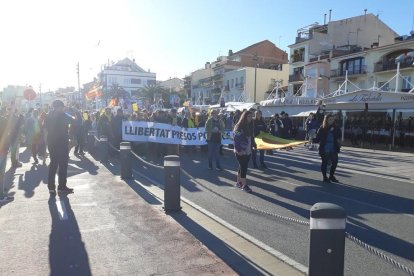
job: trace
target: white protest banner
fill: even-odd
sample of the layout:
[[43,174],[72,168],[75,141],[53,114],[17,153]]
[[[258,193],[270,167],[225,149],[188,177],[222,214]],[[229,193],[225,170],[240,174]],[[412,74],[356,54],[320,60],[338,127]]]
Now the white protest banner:
[[[162,123],[132,121],[131,121],[123,121],[122,128],[122,137],[123,141],[140,142],[149,142],[169,144],[192,145],[206,145],[205,136],[206,138],[205,128],[189,128],[185,129],[180,127]],[[222,140],[222,144],[233,144],[233,131],[225,131]]]

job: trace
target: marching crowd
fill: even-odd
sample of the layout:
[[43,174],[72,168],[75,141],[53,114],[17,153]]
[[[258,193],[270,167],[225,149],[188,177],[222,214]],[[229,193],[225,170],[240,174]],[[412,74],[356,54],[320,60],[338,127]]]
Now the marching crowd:
[[[192,128],[205,127],[207,146],[201,146],[201,152],[207,152],[208,158],[208,169],[213,170],[213,161],[217,170],[222,171],[220,160],[222,148],[221,140],[225,130],[234,130],[234,143],[233,150],[239,166],[236,182],[238,187],[247,192],[251,192],[251,188],[247,184],[246,177],[248,165],[251,159],[253,168],[267,169],[264,158],[265,150],[257,149],[254,138],[261,132],[266,132],[285,139],[292,139],[296,134],[292,122],[287,113],[275,114],[270,118],[264,119],[260,110],[245,110],[225,113],[216,109],[205,111],[187,111],[179,112],[175,109],[165,110],[161,109],[151,112],[144,109],[125,116],[121,108],[116,110],[115,115],[110,107],[103,111],[91,112],[65,107],[62,101],[56,100],[52,105],[53,110],[47,113],[43,110],[29,109],[26,114],[21,114],[13,105],[1,108],[0,115],[0,181],[3,181],[8,153],[10,153],[11,166],[15,168],[23,166],[19,161],[19,148],[21,142],[30,149],[34,164],[38,164],[40,159],[45,165],[47,156],[50,156],[48,185],[50,193],[55,193],[55,175],[58,170],[58,191],[73,192],[66,184],[69,150],[74,147],[74,155],[83,155],[89,130],[95,131],[98,137],[106,136],[108,140],[114,147],[118,148],[122,140],[122,121],[127,120],[163,123],[179,126],[183,128]],[[311,113],[305,124],[309,149],[315,148],[314,142],[319,142],[319,153],[322,159],[321,170],[324,182],[337,182],[334,174],[338,159],[340,130],[335,125],[335,117],[326,115],[320,127],[321,120]],[[150,147],[160,155],[167,154],[168,148],[164,146]],[[194,150],[194,146],[183,146],[184,152],[190,154]],[[0,198],[6,198],[3,182],[0,190]],[[331,163],[329,177],[327,175],[327,165]],[[271,150],[266,153],[272,154]]]

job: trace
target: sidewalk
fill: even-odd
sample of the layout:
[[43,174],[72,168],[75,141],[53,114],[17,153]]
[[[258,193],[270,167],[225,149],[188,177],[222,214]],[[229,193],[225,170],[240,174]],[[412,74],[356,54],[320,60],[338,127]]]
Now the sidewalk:
[[[14,201],[0,205],[0,254],[2,258],[0,269],[0,275],[201,275],[302,275],[275,257],[266,260],[272,267],[271,272],[256,264],[229,242],[216,237],[209,227],[220,229],[221,233],[232,232],[222,226],[214,226],[194,208],[183,202],[183,211],[172,215],[165,214],[162,209],[163,204],[157,197],[133,180],[125,182],[111,172],[117,172],[116,168],[110,164],[106,167],[100,164],[89,155],[79,158],[71,156],[68,169],[68,186],[75,189],[75,194],[49,196],[47,185],[47,166],[29,164],[29,154],[26,150],[21,156],[23,167],[16,170],[9,169],[6,174],[6,188],[11,186],[10,193],[15,197]],[[226,237],[242,247],[246,247],[246,242],[240,243],[240,237],[234,232]],[[200,223],[193,218],[202,218],[204,223]]]

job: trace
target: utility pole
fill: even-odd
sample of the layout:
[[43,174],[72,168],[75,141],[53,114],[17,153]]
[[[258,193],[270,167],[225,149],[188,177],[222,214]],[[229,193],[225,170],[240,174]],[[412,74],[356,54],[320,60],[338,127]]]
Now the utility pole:
[[81,93],[80,86],[80,74],[79,61],[77,64],[77,69],[76,67],[77,71],[78,85],[79,98],[80,104],[80,108],[82,108],[82,104],[83,100]]
[[42,97],[41,86],[41,82],[39,85],[39,97],[40,105],[40,109],[42,109]]

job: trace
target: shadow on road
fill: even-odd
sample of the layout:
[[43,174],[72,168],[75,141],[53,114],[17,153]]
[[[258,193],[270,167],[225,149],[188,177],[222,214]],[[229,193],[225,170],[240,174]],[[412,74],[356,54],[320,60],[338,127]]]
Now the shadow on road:
[[74,213],[71,207],[69,198],[65,195],[61,195],[58,197],[54,196],[50,196],[48,202],[50,213],[52,219],[51,232],[49,238],[49,255],[50,275],[86,275],[84,276],[92,275],[90,269],[88,256]]

